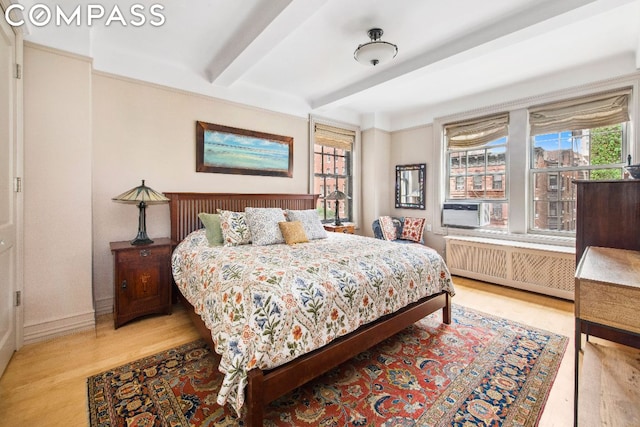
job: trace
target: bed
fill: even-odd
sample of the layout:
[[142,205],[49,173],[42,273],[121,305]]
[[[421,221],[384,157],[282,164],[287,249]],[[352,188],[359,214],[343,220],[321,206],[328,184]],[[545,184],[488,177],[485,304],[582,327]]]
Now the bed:
[[[261,426],[265,405],[398,332],[429,314],[441,310],[443,323],[451,323],[451,297],[454,292],[449,273],[441,257],[434,251],[417,244],[400,259],[396,255],[399,245],[360,236],[347,236],[329,232],[326,238],[301,245],[245,246],[214,248],[208,247],[198,216],[201,212],[214,213],[217,209],[241,212],[247,207],[298,210],[315,209],[318,195],[301,194],[164,193],[170,199],[171,237],[178,245],[174,253],[173,268],[182,301],[189,309],[194,324],[213,349],[222,354],[220,369],[226,376],[217,402],[224,403],[228,397],[236,412],[244,411],[244,421],[246,426]],[[243,265],[250,275],[229,286],[248,288],[248,277],[254,278],[249,291],[225,294],[224,303],[229,295],[239,299],[252,300],[254,307],[273,307],[282,318],[278,327],[269,328],[272,337],[265,333],[265,321],[252,310],[243,331],[221,323],[222,294],[214,297],[210,288],[228,285],[210,280],[204,285],[196,284],[195,276],[214,271],[222,277],[222,270],[231,265]],[[340,264],[360,264],[368,262],[374,255],[368,251],[384,253],[396,275],[409,284],[410,289],[388,291],[384,310],[374,309],[374,292],[367,292],[360,283],[345,291],[340,277],[367,281],[366,270],[355,272],[342,271]],[[266,294],[261,287],[267,274],[250,273],[263,268],[266,262],[293,269],[293,273],[283,270],[282,276],[296,277],[295,294],[302,301],[294,308],[290,292]],[[303,307],[306,314],[312,312],[313,295],[339,289],[342,296],[331,304],[324,300],[314,317],[299,316]],[[294,336],[298,332],[306,331],[308,337],[300,341],[273,335],[275,329]],[[322,278],[322,287],[313,281],[314,267],[328,275],[326,281]],[[327,321],[322,333],[309,332],[319,325],[318,316]],[[420,267],[410,272],[402,264],[404,257]],[[358,255],[337,253],[352,244]],[[314,288],[305,296],[301,285],[308,282]],[[318,253],[332,253],[333,259],[319,260]],[[209,296],[207,300],[195,291],[200,285]],[[357,321],[343,315],[349,311],[360,316]],[[373,248],[374,241],[395,249]],[[205,259],[215,264],[203,266],[194,263]],[[348,308],[354,301],[366,307]],[[282,255],[287,262],[270,259]],[[354,297],[358,292],[366,294],[364,298]],[[304,258],[309,261],[309,268],[304,268]],[[232,264],[239,259],[246,264]],[[424,288],[417,283],[424,280]],[[334,315],[336,322],[331,326]]]

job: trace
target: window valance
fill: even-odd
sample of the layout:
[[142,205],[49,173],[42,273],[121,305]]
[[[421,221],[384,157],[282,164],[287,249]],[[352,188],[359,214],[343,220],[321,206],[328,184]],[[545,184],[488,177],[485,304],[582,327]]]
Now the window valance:
[[356,133],[353,130],[345,129],[319,123],[315,123],[314,133],[315,143],[317,144],[335,148],[347,150],[351,150],[355,142]]
[[449,149],[461,149],[478,148],[492,141],[508,135],[509,113],[500,113],[500,114],[449,124],[444,126],[445,135],[447,139]]
[[534,107],[529,110],[529,122],[532,135],[542,134],[572,130],[587,129],[618,124],[629,120],[628,106],[630,90],[626,89],[619,91],[606,93]]

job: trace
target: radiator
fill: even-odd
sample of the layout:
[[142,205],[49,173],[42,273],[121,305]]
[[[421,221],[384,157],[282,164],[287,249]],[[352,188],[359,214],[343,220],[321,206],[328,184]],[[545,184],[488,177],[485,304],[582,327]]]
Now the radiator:
[[471,237],[453,236],[446,236],[446,261],[451,273],[456,275],[540,293],[571,300],[574,300],[575,248],[549,245],[524,243]]

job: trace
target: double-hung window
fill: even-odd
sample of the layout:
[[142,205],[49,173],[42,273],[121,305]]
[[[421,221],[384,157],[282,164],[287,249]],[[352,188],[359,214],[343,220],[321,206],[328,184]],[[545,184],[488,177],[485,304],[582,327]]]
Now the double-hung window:
[[336,201],[324,199],[336,190],[344,193],[347,198],[338,202],[340,220],[353,221],[353,211],[352,207],[353,193],[353,182],[352,173],[356,132],[349,129],[344,129],[315,122],[313,131],[314,153],[314,167],[313,186],[315,194],[320,194],[317,209],[322,222],[329,222],[335,219]]
[[494,115],[445,125],[444,129],[446,144],[446,154],[448,181],[445,197],[447,201],[482,202],[489,205],[491,221],[488,227],[506,230],[508,225],[508,202],[506,190],[506,185],[508,181],[506,161],[509,117],[508,112]]
[[530,227],[533,231],[541,233],[574,233],[576,226],[576,190],[573,180],[621,179],[628,146],[627,127],[629,119],[628,108],[630,89],[610,93],[602,94],[535,107],[529,109],[529,119],[531,143],[529,179],[531,183],[530,202],[533,211]]

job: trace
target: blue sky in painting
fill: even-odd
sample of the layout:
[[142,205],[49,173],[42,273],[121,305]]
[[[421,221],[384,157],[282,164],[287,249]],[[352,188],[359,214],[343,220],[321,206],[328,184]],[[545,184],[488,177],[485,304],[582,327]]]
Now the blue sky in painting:
[[246,149],[250,149],[256,151],[261,151],[278,155],[287,155],[289,151],[288,144],[279,142],[273,141],[247,136],[242,136],[233,134],[210,131],[205,131],[205,144],[214,144],[227,146],[231,148]]
[[289,165],[290,148],[288,143],[254,137],[207,130],[204,136],[204,163],[211,166],[274,171],[288,171]]

